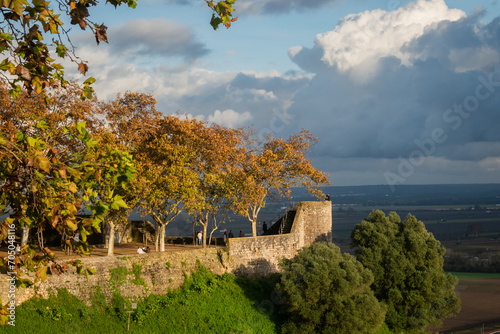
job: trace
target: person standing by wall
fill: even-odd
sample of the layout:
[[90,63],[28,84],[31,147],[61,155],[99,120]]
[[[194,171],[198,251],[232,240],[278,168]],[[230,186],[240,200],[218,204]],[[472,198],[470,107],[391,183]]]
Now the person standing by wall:
[[203,237],[202,231],[200,230],[197,235],[198,240],[198,244],[201,245],[202,245],[202,241]]

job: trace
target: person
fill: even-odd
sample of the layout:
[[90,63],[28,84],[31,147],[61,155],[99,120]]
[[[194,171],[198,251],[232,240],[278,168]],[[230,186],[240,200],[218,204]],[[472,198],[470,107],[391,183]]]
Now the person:
[[231,238],[235,237],[234,236],[232,232],[232,230],[230,230],[228,237]]
[[263,233],[264,235],[267,231],[267,225],[265,221],[264,220],[262,227],[263,231]]
[[244,237],[244,235],[242,231],[240,229],[239,237]]
[[137,250],[137,253],[140,254],[144,254],[145,253],[143,248],[139,247]]
[[145,251],[146,253],[150,253],[150,247],[148,246],[146,246]]
[[202,245],[203,233],[202,235],[203,231],[199,231],[197,235],[198,240],[198,244],[201,245]]
[[74,240],[75,242],[79,242],[79,232],[76,232],[75,237],[74,235]]
[[224,231],[223,236],[224,244],[226,244],[227,238],[227,233],[228,232]]
[[330,200],[330,196],[331,195],[327,194],[325,196],[325,201],[330,201],[331,199]]

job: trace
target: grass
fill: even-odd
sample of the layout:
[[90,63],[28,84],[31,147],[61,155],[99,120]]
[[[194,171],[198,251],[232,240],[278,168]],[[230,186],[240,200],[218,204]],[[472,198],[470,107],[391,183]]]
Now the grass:
[[[187,279],[182,287],[165,295],[151,295],[139,301],[137,309],[131,316],[130,333],[264,333],[277,334],[281,325],[278,309],[269,310],[256,306],[263,300],[269,300],[275,281],[269,279],[256,281],[238,278],[230,274],[218,276],[201,267]],[[107,303],[101,290],[97,288],[92,291],[91,306],[87,305],[65,290],[60,290],[47,299],[35,298],[28,301],[16,308],[16,326],[0,327],[1,333],[34,333],[69,333],[73,334],[100,333],[126,333],[128,315],[125,310],[124,303],[130,310],[130,302],[115,291],[111,303]]]
[[500,273],[483,273],[465,272],[450,272],[451,274],[459,279],[474,279],[493,278],[500,278]]

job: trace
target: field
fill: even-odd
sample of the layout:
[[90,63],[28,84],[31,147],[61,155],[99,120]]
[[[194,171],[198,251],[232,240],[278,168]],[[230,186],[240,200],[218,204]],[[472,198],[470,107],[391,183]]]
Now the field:
[[[460,280],[456,288],[457,293],[461,299],[462,305],[462,311],[455,317],[444,320],[442,327],[438,328],[439,332],[448,334],[455,333],[470,334],[477,333],[481,333],[481,329],[484,323],[485,332],[495,329],[500,329],[500,278],[469,278]],[[480,277],[483,275],[475,275]]]
[[[442,244],[447,250],[446,256],[451,256],[455,254],[462,254],[478,261],[500,254],[500,211],[496,207],[479,210],[471,210],[469,206],[405,206],[380,208],[387,213],[391,211],[397,212],[403,220],[409,212],[425,223],[426,227]],[[446,319],[441,327],[431,329],[434,331],[447,334],[456,333],[467,334],[482,333],[482,327],[484,323],[484,333],[496,329],[500,329],[500,273],[452,273],[460,279],[456,289],[461,301],[462,309],[460,313],[453,318]],[[369,214],[373,209],[355,205],[346,207],[338,206],[333,213],[333,233],[334,241],[345,252],[354,252],[350,247],[350,234],[354,226]],[[479,224],[477,230],[477,235],[472,228],[473,224]]]

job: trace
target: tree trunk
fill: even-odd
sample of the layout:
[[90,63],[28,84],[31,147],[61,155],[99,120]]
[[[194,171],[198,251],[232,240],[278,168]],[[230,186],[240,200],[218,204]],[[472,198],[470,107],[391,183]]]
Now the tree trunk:
[[113,256],[114,254],[114,242],[115,226],[114,222],[110,221],[106,222],[109,224],[109,229],[108,234],[109,232],[108,245],[108,251],[107,256]]
[[203,248],[206,248],[207,244],[206,246],[206,239],[208,238],[206,238],[208,227],[208,223],[207,221],[204,225],[203,223]]
[[160,226],[155,220],[155,248],[156,252],[159,252],[159,246]]
[[166,225],[162,224],[160,226],[159,244],[160,248],[160,252],[164,252],[165,250],[165,231]]
[[[208,241],[208,245],[210,248],[211,244],[212,236],[214,232],[215,232],[217,228],[213,229],[212,228]],[[215,245],[216,247],[216,243],[215,241]]]
[[22,236],[21,243],[21,247],[24,247],[28,242],[29,232],[30,228],[28,226],[24,226],[22,229]]
[[252,236],[255,237],[257,236],[257,219],[255,218],[251,221],[252,229]]

